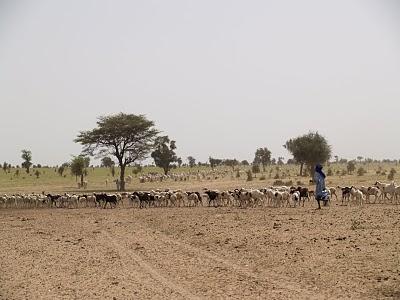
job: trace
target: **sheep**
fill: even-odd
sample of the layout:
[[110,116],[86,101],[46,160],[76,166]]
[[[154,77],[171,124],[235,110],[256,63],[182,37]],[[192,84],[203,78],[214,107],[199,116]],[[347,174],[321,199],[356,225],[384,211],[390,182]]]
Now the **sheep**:
[[358,202],[359,200],[360,205],[363,205],[364,199],[364,194],[359,190],[353,186],[352,186],[350,190],[350,193],[353,201],[355,198]]
[[206,194],[209,200],[208,202],[208,206],[211,206],[211,202],[215,203],[214,204],[214,206],[218,206],[219,194],[220,194],[219,191],[215,191],[207,190],[204,193]]
[[[373,184],[379,188],[381,192],[381,196],[383,201],[385,200],[385,198],[391,201],[392,201],[395,195],[395,186],[394,182],[390,183],[391,184],[383,183],[382,183],[378,181],[375,182],[377,183]],[[387,197],[387,193],[388,194],[392,195],[390,199]]]
[[197,192],[187,192],[188,206],[190,207],[192,203],[194,207],[195,206],[198,206],[200,202],[201,197],[199,193]]
[[375,196],[374,203],[375,203],[379,196],[380,191],[378,187],[374,186],[370,187],[366,187],[362,186],[360,188],[361,192],[365,195],[366,199],[367,202],[369,203],[370,196],[373,195]]
[[329,193],[330,194],[330,198],[331,200],[334,195],[335,197],[337,202],[338,199],[336,191],[336,188],[334,187],[326,187],[326,189]]
[[289,201],[290,197],[290,193],[286,191],[280,192],[282,191],[276,191],[274,194],[274,206],[278,207],[282,207],[283,205]]
[[250,198],[253,199],[253,206],[262,205],[265,198],[265,194],[262,192],[258,190],[251,190],[250,193]]
[[[300,204],[300,192],[296,190],[292,190],[294,191],[291,191],[291,199],[294,205],[295,208],[298,202],[299,206]],[[303,207],[304,205],[304,200],[303,202]],[[289,204],[290,206],[290,203]]]
[[344,200],[350,201],[348,200],[350,200],[350,193],[351,187],[349,187],[345,186],[345,187],[338,186],[338,188],[342,190],[342,205],[344,204]]

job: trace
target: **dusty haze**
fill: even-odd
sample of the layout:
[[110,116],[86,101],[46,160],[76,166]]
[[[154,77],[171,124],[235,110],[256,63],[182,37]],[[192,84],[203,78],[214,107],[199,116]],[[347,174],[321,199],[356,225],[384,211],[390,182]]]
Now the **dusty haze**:
[[267,145],[275,156],[291,157],[282,146],[291,137],[317,130],[326,137],[333,148],[333,155],[350,158],[357,156],[400,159],[400,150],[398,116],[400,105],[400,5],[392,1],[194,1],[0,1],[0,137],[2,146],[0,160],[20,164],[20,149],[32,149],[34,163],[57,164],[69,160],[72,154],[79,154],[81,147],[73,142],[79,130],[94,128],[97,116],[119,112],[145,114],[166,134],[177,141],[178,154],[185,158],[190,155],[203,162],[210,156],[252,159],[256,148]]

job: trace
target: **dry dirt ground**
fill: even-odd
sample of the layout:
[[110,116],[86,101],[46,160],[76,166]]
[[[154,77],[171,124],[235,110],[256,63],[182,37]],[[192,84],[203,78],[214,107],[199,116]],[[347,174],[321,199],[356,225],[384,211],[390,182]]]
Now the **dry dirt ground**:
[[207,208],[87,209],[0,210],[0,299],[220,299],[224,298],[237,299],[400,299],[400,207],[392,205],[368,205],[362,208],[336,205],[319,211],[312,207],[275,209],[267,208],[246,209],[226,208]]

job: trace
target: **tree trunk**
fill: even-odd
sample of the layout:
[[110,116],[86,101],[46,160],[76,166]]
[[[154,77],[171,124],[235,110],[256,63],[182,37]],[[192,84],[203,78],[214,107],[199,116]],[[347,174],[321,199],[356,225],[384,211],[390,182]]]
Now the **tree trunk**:
[[303,176],[303,169],[304,163],[301,163],[300,166],[300,176]]
[[168,174],[169,168],[168,166],[164,166],[163,168],[164,172],[164,175],[167,175]]
[[127,167],[123,164],[120,164],[121,171],[120,176],[120,191],[125,191],[125,178],[124,180],[125,174],[125,167]]
[[82,171],[81,178],[81,187],[83,187],[84,177],[84,175]]

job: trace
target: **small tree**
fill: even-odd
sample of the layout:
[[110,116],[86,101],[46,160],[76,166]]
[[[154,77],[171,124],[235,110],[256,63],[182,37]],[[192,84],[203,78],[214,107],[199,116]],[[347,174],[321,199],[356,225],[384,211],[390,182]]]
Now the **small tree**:
[[182,157],[178,157],[176,161],[178,165],[179,169],[181,167],[183,162],[181,158]]
[[93,156],[96,152],[102,155],[111,155],[116,157],[120,168],[120,190],[125,190],[125,172],[126,166],[140,160],[144,159],[153,147],[154,140],[158,133],[152,121],[147,120],[145,116],[139,115],[119,113],[118,115],[104,116],[100,117],[97,123],[98,127],[92,130],[80,132],[75,141],[81,143],[84,147],[84,152]]
[[297,162],[293,159],[288,159],[287,161],[287,165],[292,165],[296,163]]
[[5,161],[2,166],[3,171],[6,173],[8,168],[8,165]]
[[88,174],[87,173],[86,169],[88,166],[86,157],[79,155],[80,156],[75,156],[72,160],[70,165],[71,169],[71,174],[75,176],[77,180],[78,175],[79,177],[80,175],[80,182],[82,187],[84,180],[84,176]]
[[193,168],[194,167],[196,163],[196,159],[194,157],[190,156],[187,157],[188,163],[190,168]]
[[241,160],[241,165],[245,166],[249,166],[249,162],[247,160],[243,160],[242,162]]
[[143,168],[140,164],[135,164],[134,168],[132,169],[132,173],[135,175],[140,174],[138,173],[142,172]]
[[357,170],[357,174],[358,176],[362,176],[366,174],[367,172],[363,167],[359,167]]
[[26,169],[26,173],[29,173],[30,168],[32,165],[32,155],[31,151],[27,150],[23,149],[25,150],[20,151],[22,152],[22,154],[21,156],[24,161],[23,162],[21,165],[22,167]]
[[210,157],[209,158],[210,165],[213,171],[215,167],[221,164],[223,160],[221,159],[217,159]]
[[39,170],[36,170],[34,173],[34,174],[36,177],[38,179],[40,175],[41,174]]
[[296,162],[300,163],[300,176],[304,175],[303,174],[303,167],[305,163],[308,167],[308,169],[310,176],[313,172],[313,167],[318,163],[322,164],[328,161],[331,156],[331,147],[325,138],[317,132],[311,132],[309,133],[287,141],[284,146],[293,156]]
[[63,176],[63,174],[66,169],[67,168],[69,167],[69,163],[63,163],[57,170],[57,171],[60,176]]
[[255,156],[253,161],[253,165],[256,164],[260,164],[263,166],[263,170],[265,173],[265,166],[271,163],[271,151],[269,151],[267,147],[263,147],[265,148],[258,148],[255,153]]
[[347,170],[348,174],[351,174],[355,171],[356,167],[355,161],[351,160],[353,161],[349,161],[347,164]]
[[236,178],[240,178],[240,172],[238,168],[236,171]]
[[57,169],[58,174],[62,177],[65,170],[64,166],[63,165],[61,166]]
[[394,180],[395,174],[397,173],[395,169],[393,168],[392,168],[389,173],[388,176],[388,180]]
[[163,169],[166,176],[172,167],[171,164],[178,161],[178,157],[177,157],[175,152],[176,146],[175,141],[169,139],[168,136],[162,136],[156,138],[155,143],[155,150],[151,153],[151,157],[154,159],[155,165]]
[[115,165],[114,161],[109,157],[107,156],[101,159],[101,167],[111,168],[111,167]]
[[253,164],[252,167],[252,172],[256,174],[259,173],[260,173],[260,166],[257,164]]
[[236,167],[239,163],[239,161],[235,159],[225,159],[223,162],[223,164],[232,168],[232,171],[234,171],[235,165]]
[[252,171],[250,170],[249,170],[246,172],[247,178],[246,180],[248,181],[252,181],[253,179]]

